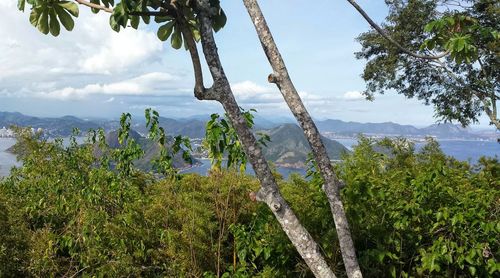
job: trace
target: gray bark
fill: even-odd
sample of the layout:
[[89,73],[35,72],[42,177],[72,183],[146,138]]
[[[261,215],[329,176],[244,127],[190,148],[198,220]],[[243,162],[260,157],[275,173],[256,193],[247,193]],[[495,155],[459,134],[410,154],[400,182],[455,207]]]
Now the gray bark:
[[257,200],[265,202],[270,208],[285,232],[313,273],[317,277],[335,277],[319,250],[318,246],[312,237],[302,225],[290,207],[281,195],[276,181],[265,158],[254,136],[242,115],[239,107],[235,99],[224,71],[217,52],[217,47],[214,39],[210,19],[210,6],[207,0],[197,0],[197,5],[200,10],[199,17],[201,24],[201,39],[204,55],[214,82],[212,87],[201,92],[196,92],[196,97],[200,99],[209,100],[215,100],[221,103],[229,116],[231,123],[235,129],[242,144],[246,154],[261,184],[261,188],[256,195]]
[[304,105],[291,80],[284,62],[280,54],[258,4],[256,0],[243,0],[249,14],[255,27],[265,53],[274,71],[269,77],[268,81],[276,84],[280,90],[286,102],[302,128],[312,150],[320,172],[324,181],[323,189],[329,201],[339,240],[342,255],[348,277],[362,277],[348,223],[340,196],[340,191],[341,183],[335,174],[319,132],[313,120]]

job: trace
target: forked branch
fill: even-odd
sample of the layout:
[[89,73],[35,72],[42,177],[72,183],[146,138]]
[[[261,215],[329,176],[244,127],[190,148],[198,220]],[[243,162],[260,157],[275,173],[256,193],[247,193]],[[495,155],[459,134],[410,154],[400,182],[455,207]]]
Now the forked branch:
[[310,146],[324,182],[323,190],[327,196],[333,216],[338,237],[342,256],[348,278],[358,278],[362,277],[357,258],[347,219],[340,196],[340,190],[341,184],[334,171],[318,130],[292,82],[287,69],[260,8],[256,0],[243,0],[246,8],[251,18],[256,30],[264,51],[274,71],[271,75],[268,76],[268,81],[276,84],[290,109],[299,123]]
[[197,0],[197,5],[199,9],[199,13],[198,17],[201,24],[201,41],[205,58],[214,82],[212,89],[218,93],[218,100],[223,106],[231,122],[237,133],[250,163],[251,163],[257,177],[261,183],[261,187],[255,197],[257,200],[265,202],[271,210],[287,235],[299,253],[316,277],[335,277],[334,273],[330,269],[319,249],[319,247],[307,230],[303,227],[299,220],[285,200],[281,195],[276,181],[257,141],[242,114],[239,106],[235,99],[228,81],[223,69],[217,50],[217,46],[214,39],[210,17],[211,7],[208,0]]

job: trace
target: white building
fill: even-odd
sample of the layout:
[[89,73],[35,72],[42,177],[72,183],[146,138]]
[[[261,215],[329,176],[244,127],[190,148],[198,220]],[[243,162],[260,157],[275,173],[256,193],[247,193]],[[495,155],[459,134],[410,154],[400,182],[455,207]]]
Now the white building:
[[11,130],[5,127],[2,127],[0,130],[0,137],[4,137],[2,138],[9,137],[14,137],[14,132]]

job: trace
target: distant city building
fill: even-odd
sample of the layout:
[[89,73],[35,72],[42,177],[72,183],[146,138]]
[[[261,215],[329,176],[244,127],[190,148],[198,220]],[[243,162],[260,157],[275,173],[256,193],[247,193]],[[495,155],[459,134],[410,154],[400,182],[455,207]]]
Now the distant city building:
[[0,130],[0,137],[5,138],[15,137],[14,136],[14,132],[11,130],[5,127],[2,127]]

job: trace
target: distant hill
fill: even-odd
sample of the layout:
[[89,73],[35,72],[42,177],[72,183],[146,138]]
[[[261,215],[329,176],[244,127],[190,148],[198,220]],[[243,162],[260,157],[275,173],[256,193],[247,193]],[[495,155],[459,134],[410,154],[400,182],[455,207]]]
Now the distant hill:
[[483,137],[457,125],[449,123],[434,124],[424,128],[419,128],[409,125],[402,125],[390,122],[378,123],[369,123],[347,122],[339,120],[329,120],[317,121],[316,122],[318,129],[323,133],[331,133],[346,136],[357,136],[358,134],[388,136],[398,136],[421,137],[432,136],[441,139],[484,139]]
[[435,136],[439,138],[466,138],[478,136],[474,134],[471,134],[468,130],[453,124],[447,123],[445,124],[434,124],[430,126],[420,129],[419,130],[421,135],[428,135]]
[[[492,138],[492,135],[487,136],[472,132],[457,125],[448,123],[442,124],[436,124],[423,128],[419,128],[409,125],[403,125],[391,122],[375,123],[346,122],[340,120],[328,119],[315,122],[321,132],[331,138],[338,136],[345,136],[354,137],[361,133],[370,136],[395,136],[418,137],[433,136],[439,139],[466,139],[468,140]],[[28,116],[17,112],[0,112],[0,128],[13,125],[37,128],[42,128],[48,136],[54,137],[59,136],[69,136],[72,132],[73,128],[77,128],[84,132],[90,129],[95,129],[101,127],[108,131],[119,128],[119,123],[116,119],[112,120],[88,120],[82,119],[72,116],[67,116],[56,118],[48,118]],[[160,124],[166,131],[168,135],[180,135],[187,136],[191,138],[203,138],[205,135],[205,129],[206,123],[209,119],[208,115],[205,116],[202,115],[178,119],[160,117]],[[278,121],[288,121],[291,119],[285,118],[277,118],[272,120],[256,115],[255,120],[255,126],[254,130],[270,129],[279,126]],[[133,128],[141,133],[146,133],[146,129],[144,119],[140,117],[133,117]]]
[[339,120],[328,119],[323,121],[317,121],[317,126],[320,131],[325,132],[334,132],[349,135],[355,135],[359,133],[369,133],[386,134],[415,135],[419,133],[419,131],[416,127],[409,125],[402,125],[390,122],[380,123],[366,123],[350,122],[346,122]]
[[57,118],[40,118],[26,115],[16,112],[0,112],[0,128],[3,127],[18,126],[25,127],[42,128],[47,136],[60,136],[64,137],[72,134],[73,128],[77,128],[82,131],[86,131],[90,129],[96,129],[103,125],[101,125],[95,122],[85,120],[72,116],[65,116]]
[[183,119],[179,120],[175,119],[160,117],[159,121],[160,125],[164,128],[167,134],[172,135],[178,135],[187,136],[191,138],[205,138],[205,132],[206,122],[208,121],[209,117],[206,118],[206,120],[196,119]]
[[[273,161],[276,165],[284,167],[303,168],[307,159],[307,155],[311,150],[301,128],[295,124],[284,124],[272,129],[263,131],[270,136],[271,140],[263,150],[264,154],[268,160]],[[341,154],[349,151],[343,145],[335,141],[322,136],[322,138],[330,158],[335,160],[340,158]]]

